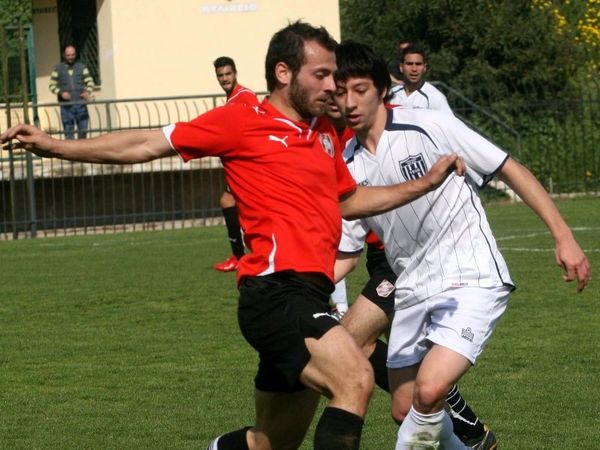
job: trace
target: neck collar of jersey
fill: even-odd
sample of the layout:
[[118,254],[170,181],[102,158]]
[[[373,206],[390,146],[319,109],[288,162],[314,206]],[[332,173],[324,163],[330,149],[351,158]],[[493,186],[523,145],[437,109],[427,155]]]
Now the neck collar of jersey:
[[315,118],[308,120],[302,120],[298,121],[290,118],[281,112],[273,105],[268,101],[268,96],[261,102],[261,108],[270,116],[288,121],[293,123],[299,127],[306,130],[310,129],[315,122]]

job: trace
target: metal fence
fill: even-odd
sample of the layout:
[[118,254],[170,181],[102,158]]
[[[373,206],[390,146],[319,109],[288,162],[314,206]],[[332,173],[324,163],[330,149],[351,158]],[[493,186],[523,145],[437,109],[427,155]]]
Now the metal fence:
[[[218,158],[205,158],[185,163],[178,157],[160,159],[150,163],[130,165],[97,165],[38,158],[23,150],[3,151],[0,156],[0,239],[42,235],[60,235],[127,230],[163,229],[210,223],[221,215],[218,199],[224,188],[222,167]],[[113,101],[96,101],[88,104],[90,119],[89,137],[111,131],[157,128],[170,123],[189,120],[226,101],[221,95],[154,98]],[[61,125],[59,104],[55,103],[26,105],[14,103],[0,106],[0,129],[24,121],[27,113],[34,123],[55,137],[61,138],[65,135]]]
[[[221,213],[217,200],[225,187],[220,161],[215,158],[206,158],[185,164],[177,157],[158,160],[151,163],[122,166],[81,164],[35,157],[26,152],[15,150],[0,152],[0,240],[45,235],[63,235],[132,230],[167,229],[219,222]],[[551,193],[573,195],[599,194],[600,186],[600,155],[597,148],[600,137],[600,89],[589,89],[586,94],[569,100],[542,104],[531,102],[527,106],[486,108],[461,95],[459,91],[441,83],[436,83],[447,95],[451,106],[462,119],[527,165]],[[156,128],[173,122],[189,120],[225,101],[222,95],[165,98],[130,99],[115,101],[95,101],[88,104],[90,116],[89,137],[116,130]],[[0,129],[31,117],[32,121],[55,137],[62,138],[64,134],[60,120],[59,103],[25,104],[21,103],[0,104]]]
[[[522,101],[517,104],[501,101],[488,106],[463,96],[459,90],[442,83],[435,83],[447,95],[449,102],[456,114],[475,129],[496,143],[529,168],[551,194],[566,196],[583,195],[597,195],[600,189],[600,77],[596,76],[559,99],[551,101],[538,101],[534,94],[526,97],[527,101]],[[481,98],[490,97],[486,93],[482,93]]]

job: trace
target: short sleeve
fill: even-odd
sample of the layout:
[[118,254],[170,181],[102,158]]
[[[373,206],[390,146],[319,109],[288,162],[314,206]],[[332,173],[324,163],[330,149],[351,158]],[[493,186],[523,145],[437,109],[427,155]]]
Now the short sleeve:
[[351,253],[359,252],[364,248],[365,242],[369,229],[362,219],[349,221],[342,218],[342,234],[340,242],[338,246],[338,251],[342,252]]
[[178,152],[184,161],[207,156],[224,156],[238,147],[243,131],[242,126],[231,126],[232,123],[239,124],[244,123],[243,117],[244,105],[237,105],[234,104],[216,108],[201,115],[189,122],[179,122],[162,129],[174,150]]

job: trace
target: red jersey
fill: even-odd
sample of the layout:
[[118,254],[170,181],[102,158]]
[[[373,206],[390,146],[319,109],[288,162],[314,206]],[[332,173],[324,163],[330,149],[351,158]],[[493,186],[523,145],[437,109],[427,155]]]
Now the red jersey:
[[293,121],[280,113],[265,99],[259,106],[232,104],[212,110],[187,123],[182,122],[166,127],[164,131],[172,146],[185,161],[209,155],[221,157],[226,179],[236,200],[245,242],[250,252],[241,259],[237,275],[239,280],[245,276],[255,276],[288,270],[323,274],[333,281],[333,267],[341,232],[341,216],[338,197],[354,190],[357,184],[348,171],[338,148],[334,129],[325,118],[314,118],[310,123]]
[[240,85],[241,84],[236,84],[235,88],[232,91],[227,97],[226,104],[235,103],[247,104],[252,106],[261,104],[260,103],[255,93],[251,90]]
[[343,151],[348,141],[354,137],[354,132],[348,127],[343,127],[345,128],[341,131],[336,131],[341,150]]
[[377,249],[382,250],[384,249],[384,246],[375,233],[371,230],[369,230],[365,238],[365,241],[368,245],[372,246]]

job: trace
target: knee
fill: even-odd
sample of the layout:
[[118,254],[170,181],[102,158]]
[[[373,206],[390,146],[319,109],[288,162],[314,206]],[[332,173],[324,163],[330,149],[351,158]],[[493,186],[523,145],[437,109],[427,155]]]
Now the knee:
[[373,392],[375,384],[375,380],[374,373],[373,369],[370,363],[365,358],[365,363],[360,371],[360,375],[358,381],[360,388],[369,399]]
[[424,412],[432,410],[437,410],[443,403],[446,397],[448,390],[448,386],[431,380],[425,383],[421,383],[417,382],[415,386],[414,400],[414,404],[418,407],[420,411]]
[[405,419],[408,413],[408,408],[396,402],[392,402],[391,416],[392,418],[396,424],[401,425],[402,423]]
[[366,405],[371,397],[373,392],[375,383],[373,370],[366,358],[358,364],[351,370],[341,374],[344,379],[342,389],[351,395],[356,396]]
[[227,208],[236,206],[234,197],[229,193],[224,191],[219,200],[220,207],[223,208]]

